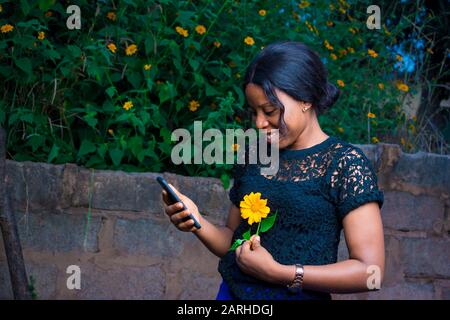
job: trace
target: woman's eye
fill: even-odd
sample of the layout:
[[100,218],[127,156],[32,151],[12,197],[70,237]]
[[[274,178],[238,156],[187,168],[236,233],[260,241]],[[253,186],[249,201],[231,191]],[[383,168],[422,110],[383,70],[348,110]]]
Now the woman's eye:
[[276,110],[272,110],[272,111],[265,112],[266,115],[268,116],[272,115],[275,111]]

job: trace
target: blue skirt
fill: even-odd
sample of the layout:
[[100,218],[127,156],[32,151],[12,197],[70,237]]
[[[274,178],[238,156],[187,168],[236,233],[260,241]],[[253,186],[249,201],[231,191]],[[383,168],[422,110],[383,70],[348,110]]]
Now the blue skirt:
[[233,295],[228,286],[223,280],[218,291],[216,298],[216,300],[239,300],[238,298]]

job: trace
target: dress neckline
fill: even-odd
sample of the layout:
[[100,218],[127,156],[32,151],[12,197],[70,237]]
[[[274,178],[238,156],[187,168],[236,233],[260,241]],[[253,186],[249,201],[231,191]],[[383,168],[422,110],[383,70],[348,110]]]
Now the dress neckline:
[[325,149],[331,145],[332,143],[336,141],[336,137],[335,137],[331,135],[326,138],[326,139],[319,143],[307,148],[299,149],[280,149],[280,155],[288,157],[296,157],[309,155],[314,153]]

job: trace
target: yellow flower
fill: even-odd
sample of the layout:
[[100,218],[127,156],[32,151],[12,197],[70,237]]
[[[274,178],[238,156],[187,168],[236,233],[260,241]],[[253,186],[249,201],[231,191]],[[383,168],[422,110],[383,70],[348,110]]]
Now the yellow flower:
[[329,42],[326,40],[324,42],[325,47],[329,50],[334,50],[333,46],[331,46]]
[[326,24],[328,27],[331,27],[335,24],[331,21],[327,21]]
[[353,34],[357,33],[355,32],[357,31],[353,28],[349,28],[348,30]]
[[338,81],[337,79],[337,83],[340,87],[344,87],[345,85],[344,81],[343,81],[339,79]]
[[113,43],[109,43],[107,46],[108,49],[113,53],[115,53],[117,49],[116,45]]
[[350,47],[348,48],[348,52],[353,53],[355,52],[354,48]]
[[221,44],[219,41],[214,41],[213,45],[218,48],[222,45]]
[[196,32],[201,35],[205,33],[206,31],[206,30],[205,26],[201,25],[197,25],[195,29]]
[[189,104],[189,110],[193,112],[195,112],[198,108],[200,106],[199,102],[195,100],[191,100]]
[[404,145],[405,145],[405,140],[402,136],[401,140],[401,144]]
[[107,18],[113,21],[117,20],[116,19],[116,14],[113,12],[108,12],[107,14]]
[[369,112],[367,115],[368,118],[374,118],[377,116],[373,113]]
[[398,82],[396,86],[397,86],[397,89],[402,91],[407,92],[409,91],[409,89],[408,85],[404,84],[406,83]]
[[297,6],[301,9],[305,8],[311,5],[310,4],[308,1],[307,1],[301,1],[299,5]]
[[184,37],[188,37],[189,33],[188,30],[185,29],[179,26],[178,26],[175,28],[177,33],[178,33]]
[[151,64],[145,64],[144,67],[145,70],[150,70],[152,66]]
[[368,53],[371,57],[376,58],[378,55],[379,54],[375,51],[371,49],[368,49]]
[[43,40],[45,37],[45,32],[41,31],[39,32],[38,33],[38,38],[39,40]]
[[1,27],[0,29],[2,33],[6,33],[11,32],[14,28],[13,26],[9,24],[6,24],[2,26]]
[[346,11],[344,8],[340,7],[339,10],[343,15],[344,13],[345,15]]
[[373,143],[378,143],[379,141],[380,140],[376,137],[372,137],[372,139],[371,139]]
[[126,55],[130,56],[136,53],[138,49],[136,45],[134,44],[129,45],[131,46],[127,46],[125,50],[126,54]]
[[340,127],[338,127],[338,131],[341,133],[345,132],[344,131],[344,128]]
[[123,108],[124,109],[128,111],[129,110],[133,107],[133,105],[132,101],[128,101],[124,103]]
[[341,56],[339,57],[344,56],[348,53],[346,49],[340,49],[339,52],[339,56]]
[[232,145],[232,150],[235,152],[239,150],[240,145],[236,143]]
[[336,60],[337,58],[337,56],[333,53],[331,53],[330,56],[333,60]]
[[260,12],[258,12],[260,16],[265,16],[267,12],[265,11],[267,10],[262,9],[260,10],[258,11]]
[[378,83],[378,86],[380,90],[384,90],[384,86],[385,87],[383,83]]
[[270,213],[270,209],[267,205],[267,199],[261,199],[261,193],[258,192],[256,193],[251,192],[249,195],[244,195],[244,201],[240,201],[240,207],[241,217],[244,219],[248,219],[248,224],[251,225],[255,222],[260,223],[262,218],[266,218],[269,213]]
[[247,45],[251,46],[255,44],[255,42],[253,38],[249,36],[247,36],[244,40],[244,41]]
[[114,133],[113,129],[108,129],[108,132],[111,136],[115,134]]
[[401,61],[403,60],[402,56],[398,54],[396,56],[396,60]]

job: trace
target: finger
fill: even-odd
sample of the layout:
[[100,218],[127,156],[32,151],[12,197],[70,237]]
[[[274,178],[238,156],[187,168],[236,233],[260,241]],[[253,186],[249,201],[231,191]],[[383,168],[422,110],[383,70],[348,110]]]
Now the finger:
[[165,212],[166,210],[167,215],[171,216],[179,212],[184,208],[183,204],[181,202],[177,202],[177,203],[169,205],[168,204],[165,208]]
[[[170,216],[170,218],[173,223],[178,225],[179,224],[186,222],[190,221],[189,220],[185,221],[182,220],[189,215],[189,211],[188,210],[184,210],[182,211],[177,213]],[[190,220],[192,220],[191,218]]]
[[260,247],[261,247],[260,241],[260,237],[258,235],[254,235],[250,238],[251,246],[251,250],[254,250]]
[[194,221],[191,219],[184,222],[179,223],[177,227],[182,230],[190,231],[194,231],[191,229],[197,229],[194,226]]
[[250,251],[251,242],[247,240],[242,244],[241,248],[242,246],[242,250],[241,253],[243,254],[249,251]]
[[165,204],[169,204],[169,200],[167,192],[164,190],[162,190],[162,198]]

